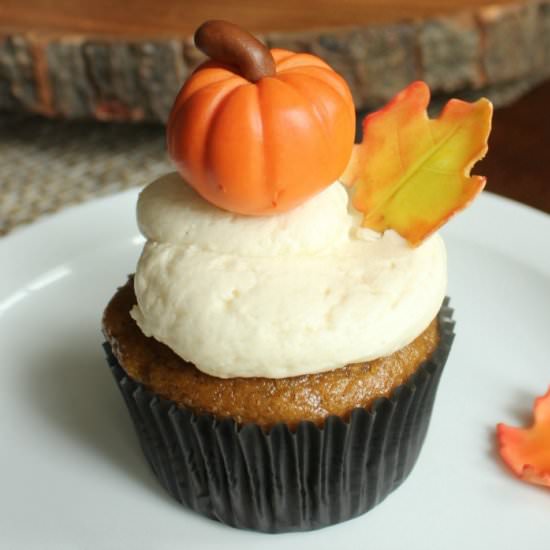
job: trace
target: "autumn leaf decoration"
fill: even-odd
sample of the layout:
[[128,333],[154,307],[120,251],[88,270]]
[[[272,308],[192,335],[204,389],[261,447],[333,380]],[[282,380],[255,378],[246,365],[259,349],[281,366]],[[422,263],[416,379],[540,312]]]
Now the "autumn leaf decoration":
[[497,427],[497,436],[500,454],[503,460],[518,477],[527,482],[550,487],[550,388],[545,395],[536,399],[534,406],[534,424],[528,428],[519,428],[511,427],[501,423]]
[[470,103],[455,99],[449,101],[437,119],[429,119],[427,109],[430,99],[430,92],[426,83],[418,81],[413,83],[395,97],[386,107],[365,117],[363,124],[363,142],[354,148],[351,160],[341,180],[352,187],[353,206],[364,214],[363,226],[382,232],[387,229],[393,229],[415,246],[446,222],[450,216],[467,206],[483,188],[486,180],[483,176],[470,176],[471,167],[485,155],[491,126],[492,105],[486,98]]

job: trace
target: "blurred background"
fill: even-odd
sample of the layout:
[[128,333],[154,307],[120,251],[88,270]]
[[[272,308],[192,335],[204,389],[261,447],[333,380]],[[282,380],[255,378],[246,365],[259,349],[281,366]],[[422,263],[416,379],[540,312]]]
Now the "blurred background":
[[194,29],[207,18],[228,19],[252,31],[270,46],[310,52],[322,57],[348,80],[359,114],[378,108],[414,79],[426,80],[434,92],[434,111],[450,96],[472,99],[483,95],[489,97],[497,108],[488,157],[473,171],[488,175],[488,189],[550,213],[550,169],[547,161],[550,133],[550,0],[487,2],[483,0],[280,0],[276,1],[140,0],[0,0],[0,236],[44,214],[93,197],[144,184],[172,168],[165,152],[164,125],[175,95],[188,74],[204,59],[191,40]]

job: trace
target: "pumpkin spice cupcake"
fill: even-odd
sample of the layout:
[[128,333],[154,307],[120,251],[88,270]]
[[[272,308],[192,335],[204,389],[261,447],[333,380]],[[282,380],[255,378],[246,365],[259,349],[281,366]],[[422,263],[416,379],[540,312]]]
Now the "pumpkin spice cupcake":
[[196,44],[212,58],[191,76],[176,99],[168,125],[168,149],[180,173],[161,177],[142,192],[138,202],[138,224],[147,241],[134,276],[114,295],[102,318],[109,364],[127,404],[145,454],[160,482],[175,498],[193,510],[233,526],[269,532],[316,529],[362,514],[381,501],[407,477],[417,458],[427,430],[437,385],[453,339],[453,323],[446,299],[446,259],[444,243],[434,231],[481,190],[485,179],[468,175],[472,164],[485,153],[492,109],[485,99],[473,104],[452,100],[435,122],[425,115],[430,95],[424,83],[414,83],[385,108],[365,119],[363,145],[353,146],[355,119],[352,99],[344,80],[316,56],[268,49],[250,35],[228,23],[215,21],[204,24],[196,33]]

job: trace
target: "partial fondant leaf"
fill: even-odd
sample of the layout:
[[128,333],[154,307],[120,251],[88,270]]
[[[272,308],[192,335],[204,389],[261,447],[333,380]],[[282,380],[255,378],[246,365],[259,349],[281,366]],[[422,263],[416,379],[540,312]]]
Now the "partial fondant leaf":
[[387,229],[394,229],[415,246],[441,226],[451,215],[467,206],[483,188],[486,180],[480,176],[470,176],[471,167],[485,155],[491,126],[492,104],[484,98],[472,103],[451,99],[436,120],[429,119],[427,109],[430,99],[430,91],[426,84],[420,81],[413,83],[393,99],[386,107],[365,117],[363,124],[363,142],[355,147],[350,163],[341,180],[353,187],[353,205],[364,214],[363,225],[381,232]]
[[550,487],[550,388],[545,395],[536,399],[534,406],[534,424],[528,428],[514,428],[501,423],[497,427],[497,436],[500,455],[504,461],[518,477],[527,482]]

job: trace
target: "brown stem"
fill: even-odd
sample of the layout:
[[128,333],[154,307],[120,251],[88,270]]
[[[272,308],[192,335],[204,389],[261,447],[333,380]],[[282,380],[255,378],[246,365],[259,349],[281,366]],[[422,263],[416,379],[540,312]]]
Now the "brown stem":
[[268,48],[251,34],[234,24],[219,20],[210,20],[202,24],[195,33],[194,38],[196,46],[213,60],[237,66],[243,77],[252,82],[256,82],[262,78],[276,75],[275,62]]

